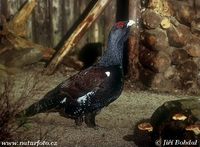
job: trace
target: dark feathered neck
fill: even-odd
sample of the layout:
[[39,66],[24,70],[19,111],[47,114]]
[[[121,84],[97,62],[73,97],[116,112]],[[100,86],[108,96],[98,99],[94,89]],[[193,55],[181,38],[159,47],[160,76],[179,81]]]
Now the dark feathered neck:
[[108,43],[108,47],[107,49],[97,64],[98,65],[103,66],[107,66],[118,65],[122,66],[123,60],[123,55],[124,41],[116,40],[109,39]]

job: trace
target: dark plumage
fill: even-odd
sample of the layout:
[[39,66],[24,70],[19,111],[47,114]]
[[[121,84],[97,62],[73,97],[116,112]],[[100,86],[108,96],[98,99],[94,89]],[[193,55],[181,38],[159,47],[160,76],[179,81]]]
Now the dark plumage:
[[85,122],[88,126],[93,127],[95,126],[95,117],[98,111],[104,107],[108,105],[119,97],[122,91],[124,82],[122,62],[123,54],[124,42],[128,39],[129,27],[134,24],[134,21],[128,21],[126,22],[120,22],[116,23],[111,30],[108,41],[108,47],[106,51],[99,61],[94,65],[84,70],[64,81],[55,88],[46,94],[40,101],[33,104],[22,112],[19,114],[28,117],[40,113],[50,111],[52,110],[60,112],[61,115],[75,119],[76,124],[81,124],[85,117]]

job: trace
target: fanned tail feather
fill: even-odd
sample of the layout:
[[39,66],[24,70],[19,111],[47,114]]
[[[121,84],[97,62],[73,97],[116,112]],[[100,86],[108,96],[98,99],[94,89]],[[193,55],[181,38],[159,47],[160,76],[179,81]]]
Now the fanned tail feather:
[[20,112],[17,116],[18,117],[24,116],[25,117],[29,117],[33,116],[38,113],[42,113],[50,110],[57,107],[60,103],[62,99],[62,97],[59,98],[58,95],[58,91],[55,87],[55,89],[47,93],[42,99],[28,107],[28,108]]

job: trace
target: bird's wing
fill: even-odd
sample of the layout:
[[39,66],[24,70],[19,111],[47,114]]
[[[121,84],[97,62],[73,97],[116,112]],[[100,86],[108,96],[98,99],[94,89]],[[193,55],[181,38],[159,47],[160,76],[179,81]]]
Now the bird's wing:
[[100,87],[109,76],[108,73],[109,73],[108,68],[102,67],[91,67],[76,74],[59,85],[60,88],[59,89],[61,95],[65,95],[69,101],[70,98],[70,101],[76,101],[79,99],[84,99],[85,97],[93,95]]

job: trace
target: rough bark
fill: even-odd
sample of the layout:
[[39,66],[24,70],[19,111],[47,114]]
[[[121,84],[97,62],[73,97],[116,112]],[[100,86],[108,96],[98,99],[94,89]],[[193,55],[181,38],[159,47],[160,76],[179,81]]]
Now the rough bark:
[[37,3],[37,0],[30,0],[32,1],[27,1],[26,3],[21,10],[16,13],[14,17],[8,24],[9,26],[7,27],[12,28],[12,30],[15,34],[16,35],[20,36],[21,37],[27,37],[27,21],[29,18],[31,14]]
[[155,72],[163,72],[169,67],[171,63],[171,58],[170,60],[169,54],[168,56],[165,52],[159,51],[160,52],[156,51],[152,51],[146,48],[142,48],[140,51],[139,58],[140,63],[145,67],[146,67]]
[[172,53],[172,58],[171,56],[172,64],[177,65],[181,64],[186,61],[189,57],[189,56],[186,50],[182,49],[175,49]]
[[147,47],[153,50],[164,50],[162,51],[166,50],[166,47],[167,49],[169,45],[168,42],[168,38],[166,32],[159,28],[155,29],[149,30],[146,30],[144,33],[144,42]]
[[128,44],[129,52],[129,75],[131,78],[131,79],[135,80],[139,79],[139,71],[138,67],[139,59],[138,61],[139,49],[140,31],[139,32],[140,26],[138,24],[141,18],[141,13],[139,8],[141,7],[140,4],[140,0],[136,0],[132,1],[133,0],[129,1],[129,18],[135,21],[136,23],[136,27],[134,28],[132,28],[130,35]]

